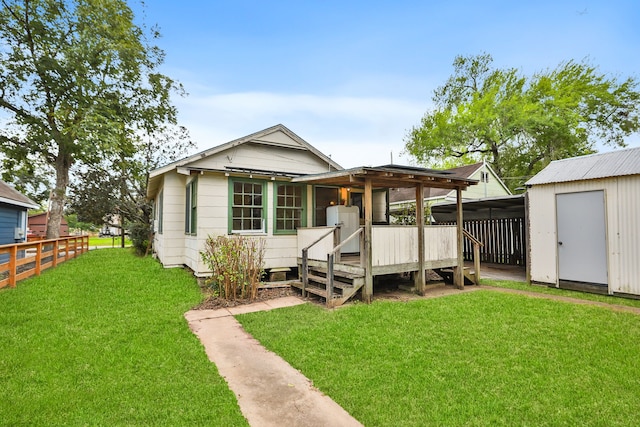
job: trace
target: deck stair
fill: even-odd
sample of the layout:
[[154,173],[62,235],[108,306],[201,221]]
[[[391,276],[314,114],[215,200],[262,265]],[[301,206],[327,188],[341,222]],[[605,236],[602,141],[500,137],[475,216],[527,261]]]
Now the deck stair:
[[[443,278],[444,282],[448,284],[454,284],[454,269],[450,268],[442,268],[440,269],[434,269],[434,272]],[[463,271],[464,275],[464,285],[472,285],[476,284],[476,273],[469,267],[464,267]]]
[[327,277],[328,267],[326,262],[312,261],[309,264],[307,278],[309,284],[305,287],[302,280],[292,283],[292,286],[301,289],[304,297],[306,293],[316,295],[324,299],[328,308],[340,306],[346,302],[351,298],[364,286],[365,280],[363,271],[356,271],[361,269],[350,265],[334,264],[333,278],[333,289],[328,289],[329,280]]

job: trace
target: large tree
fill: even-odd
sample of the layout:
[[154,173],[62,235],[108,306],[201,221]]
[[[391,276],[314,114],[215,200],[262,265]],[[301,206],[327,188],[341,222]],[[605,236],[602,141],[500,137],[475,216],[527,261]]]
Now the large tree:
[[599,143],[623,147],[625,138],[640,129],[638,81],[630,77],[622,81],[604,75],[588,63],[571,61],[560,64],[555,70],[538,72],[530,77],[523,76],[517,69],[492,69],[492,57],[487,54],[468,57],[455,57],[453,74],[446,83],[435,91],[433,98],[435,108],[425,114],[419,126],[414,127],[406,137],[406,150],[420,162],[431,166],[457,159],[462,163],[484,159],[488,161],[513,189],[553,160],[579,155],[593,153]]
[[0,50],[0,107],[6,114],[7,121],[0,131],[0,148],[10,160],[9,167],[36,158],[55,170],[55,183],[50,199],[50,210],[47,238],[57,237],[65,204],[71,169],[74,164],[94,165],[106,159],[130,156],[135,151],[134,136],[141,131],[151,133],[163,123],[175,123],[176,113],[170,102],[170,94],[181,89],[172,80],[157,71],[163,59],[163,52],[152,43],[158,35],[156,31],[148,31],[135,24],[132,11],[124,0],[0,0],[0,39],[3,46]]
[[71,191],[69,209],[78,215],[78,220],[100,226],[106,222],[111,215],[118,214],[124,222],[146,224],[150,224],[152,209],[150,202],[146,199],[148,179],[151,170],[176,160],[195,147],[186,128],[172,126],[139,138],[135,143],[137,150],[131,156],[108,160],[86,167],[77,173],[74,181],[70,187]]

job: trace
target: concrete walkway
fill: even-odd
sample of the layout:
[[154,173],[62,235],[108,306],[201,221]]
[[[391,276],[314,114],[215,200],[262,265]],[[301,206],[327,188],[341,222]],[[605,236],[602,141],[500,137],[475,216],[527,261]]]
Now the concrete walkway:
[[302,426],[306,427],[335,426],[363,426],[331,399],[317,390],[307,378],[274,353],[267,350],[256,340],[246,332],[233,316],[239,314],[287,307],[305,303],[297,297],[285,297],[226,309],[189,311],[185,315],[191,329],[200,339],[210,360],[215,363],[221,376],[225,378],[231,390],[235,393],[241,410],[250,425],[263,427],[276,426]]

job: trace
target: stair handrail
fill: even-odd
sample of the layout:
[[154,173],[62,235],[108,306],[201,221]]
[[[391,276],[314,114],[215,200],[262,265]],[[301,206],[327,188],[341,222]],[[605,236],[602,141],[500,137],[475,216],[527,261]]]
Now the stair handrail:
[[302,251],[306,251],[317,244],[329,235],[335,232],[335,230],[341,227],[341,225],[336,225],[324,234],[322,235],[318,238],[312,243],[302,249]]
[[306,298],[306,288],[308,285],[308,253],[309,249],[317,244],[331,234],[336,232],[337,229],[340,229],[341,225],[336,225],[330,229],[330,230],[323,234],[313,242],[307,246],[302,249],[302,296]]
[[341,243],[334,247],[331,253],[335,254],[340,250],[349,242],[361,233],[364,229],[363,227],[360,227],[343,241]]
[[330,308],[333,297],[334,283],[334,270],[335,256],[342,248],[344,246],[353,239],[358,236],[363,232],[364,228],[360,227],[343,241],[339,244],[333,248],[333,249],[327,256],[327,261],[328,265],[326,277],[327,279],[327,304]]
[[484,245],[482,242],[470,233],[467,230],[463,229],[463,233],[465,237],[466,237],[473,243],[483,247]]
[[475,274],[475,284],[479,286],[480,284],[480,247],[485,245],[478,239],[469,232],[463,228],[463,235],[472,242],[473,246],[473,258]]

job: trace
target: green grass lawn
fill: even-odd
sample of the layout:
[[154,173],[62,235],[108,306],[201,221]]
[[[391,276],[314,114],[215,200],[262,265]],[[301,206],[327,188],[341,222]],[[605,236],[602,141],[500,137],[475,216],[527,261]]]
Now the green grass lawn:
[[202,300],[199,288],[191,275],[180,269],[164,269],[154,260],[137,258],[127,249],[106,249],[90,252],[46,272],[40,277],[20,282],[17,288],[0,290],[0,425],[193,425],[230,426],[247,425],[239,410],[235,397],[207,357],[198,339],[190,332],[183,313]]
[[568,297],[617,305],[621,305],[640,308],[640,299],[623,298],[622,297],[596,294],[570,290],[560,289],[542,285],[529,285],[523,282],[498,280],[486,279],[482,279],[480,284],[484,285],[540,293],[550,295],[554,295]]
[[[89,247],[102,246],[114,247],[119,248],[121,244],[121,237],[89,237]],[[125,240],[125,246],[130,246],[131,242],[130,238],[126,237]]]
[[479,291],[435,299],[406,302],[376,302],[371,305],[356,304],[332,311],[310,305],[237,316],[245,328],[270,349],[281,355],[313,381],[314,385],[331,397],[366,426],[417,426],[436,425],[459,426],[515,425],[544,426],[623,426],[640,425],[640,381],[638,374],[640,347],[640,316],[606,309],[488,291]]

